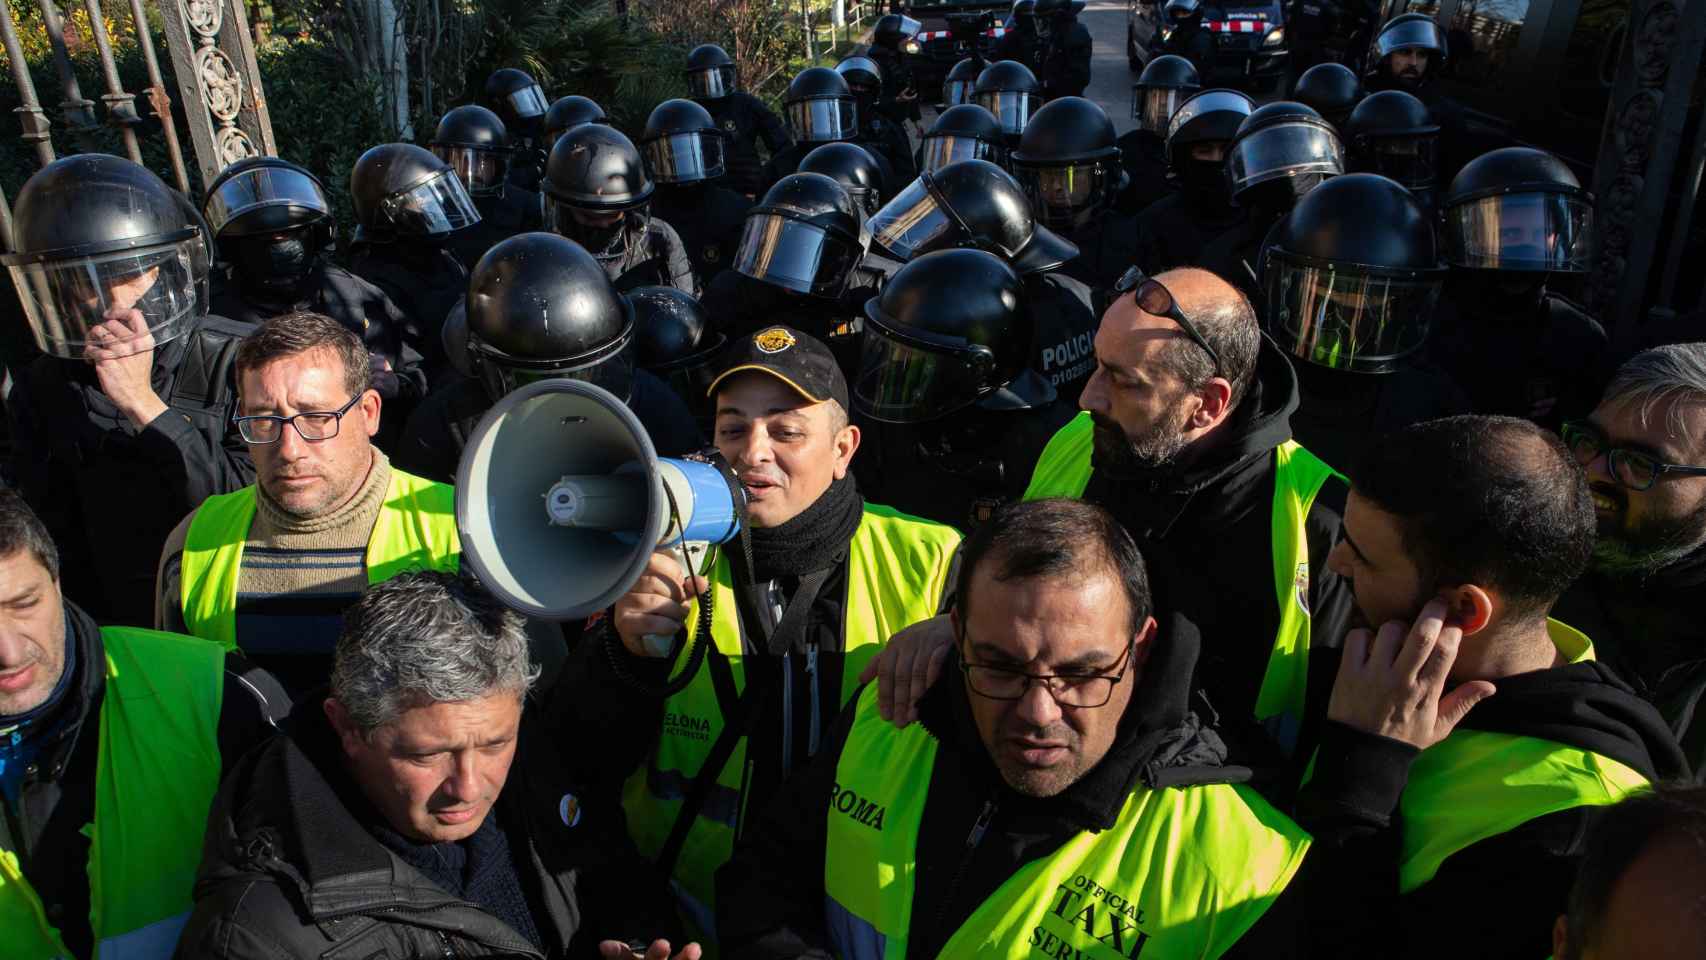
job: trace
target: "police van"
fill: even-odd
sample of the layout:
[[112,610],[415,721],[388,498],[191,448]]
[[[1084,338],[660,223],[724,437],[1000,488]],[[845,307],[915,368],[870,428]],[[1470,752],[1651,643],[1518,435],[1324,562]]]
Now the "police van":
[[[1208,85],[1246,87],[1262,90],[1275,89],[1286,73],[1288,50],[1285,39],[1285,8],[1281,0],[1223,0],[1203,5],[1203,27],[1215,34],[1215,58],[1212,77],[1204,79]],[[1150,59],[1162,53],[1170,32],[1162,12],[1165,0],[1127,0],[1127,57],[1132,72],[1140,72]]]

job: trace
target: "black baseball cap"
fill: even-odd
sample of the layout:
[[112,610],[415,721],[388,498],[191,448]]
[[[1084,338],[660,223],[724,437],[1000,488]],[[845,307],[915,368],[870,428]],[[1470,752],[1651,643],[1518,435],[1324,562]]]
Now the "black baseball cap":
[[845,410],[850,410],[846,381],[830,350],[820,340],[787,326],[776,325],[766,327],[731,344],[724,367],[707,389],[707,396],[713,396],[721,383],[730,376],[747,371],[764,372],[781,380],[809,401],[816,403],[834,400]]

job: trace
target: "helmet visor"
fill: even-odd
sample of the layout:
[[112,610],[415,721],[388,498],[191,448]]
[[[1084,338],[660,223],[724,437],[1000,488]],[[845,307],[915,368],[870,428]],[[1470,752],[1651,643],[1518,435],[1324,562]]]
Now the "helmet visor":
[[1266,272],[1267,298],[1274,320],[1271,326],[1280,345],[1297,358],[1331,369],[1370,373],[1389,372],[1403,358],[1423,347],[1428,335],[1440,287],[1438,277],[1404,279],[1375,275],[1354,269],[1337,269],[1301,264],[1271,253]]
[[491,195],[500,191],[506,180],[510,158],[509,152],[461,146],[435,146],[430,148],[434,154],[449,165],[471,194],[477,196]]
[[642,149],[653,180],[662,183],[685,183],[702,181],[722,176],[724,172],[724,154],[722,138],[716,135],[699,132],[673,134],[644,142]]
[[1179,105],[1191,92],[1173,87],[1148,87],[1138,86],[1133,88],[1132,119],[1136,121],[1136,128],[1162,136],[1166,135],[1168,124]]
[[775,214],[754,213],[746,218],[740,243],[732,265],[737,272],[752,278],[801,293],[829,297],[840,296],[861,252],[850,242],[830,235],[822,228]]
[[329,205],[319,184],[311,177],[297,170],[269,165],[250,168],[225,180],[208,198],[204,206],[204,214],[214,234],[230,236],[273,232],[314,222],[330,215]]
[[26,316],[39,349],[50,355],[67,359],[88,359],[91,347],[117,357],[140,353],[180,336],[199,312],[197,308],[208,269],[208,252],[199,234],[171,244],[63,260],[41,261],[8,267]]
[[950,107],[972,102],[974,81],[966,80],[949,80],[944,83],[943,92],[944,110]]
[[1109,188],[1109,170],[1103,162],[1092,161],[1058,166],[1015,166],[1015,176],[1029,197],[1039,219],[1049,226],[1070,226],[1079,215],[1099,207],[1107,196]]
[[1593,208],[1585,197],[1551,193],[1526,193],[1486,197],[1453,206],[1447,211],[1443,234],[1448,262],[1465,268],[1533,271],[1584,272],[1589,266]]
[[986,91],[975,95],[975,102],[996,117],[1004,133],[1011,135],[1021,134],[1032,116],[1041,105],[1040,98],[1032,93],[1013,91]]
[[1381,32],[1376,39],[1377,57],[1382,58],[1397,50],[1406,49],[1422,49],[1442,52],[1447,48],[1437,24],[1429,20],[1416,19],[1394,24]]
[[944,246],[944,238],[957,232],[957,224],[940,205],[921,180],[914,180],[910,185],[886,205],[871,219],[872,242],[905,263],[920,254]]
[[1343,146],[1330,130],[1314,124],[1281,124],[1259,130],[1235,141],[1228,152],[1227,162],[1232,188],[1235,193],[1255,184],[1282,177],[1294,177],[1317,173],[1329,176],[1340,174],[1344,169]]
[[934,171],[954,163],[966,160],[979,159],[995,162],[999,165],[1000,151],[997,146],[979,138],[947,134],[925,136],[922,146],[923,171]]
[[854,402],[858,411],[875,420],[891,423],[919,423],[939,419],[973,403],[986,391],[982,371],[991,368],[989,352],[979,347],[931,349],[910,338],[903,342],[878,323],[871,323],[864,337],[860,368],[854,384]]
[[1367,162],[1371,170],[1389,178],[1412,190],[1429,189],[1435,184],[1438,170],[1437,160],[1438,140],[1436,135],[1373,138],[1368,142],[1366,150]]
[[516,117],[521,118],[541,117],[547,110],[547,102],[541,87],[536,83],[506,95],[505,99]]
[[400,234],[418,236],[442,236],[479,222],[481,218],[459,176],[445,171],[407,190],[387,196],[381,203],[381,212]]
[[858,131],[854,101],[850,98],[827,98],[804,100],[786,104],[785,109],[796,139],[802,142],[828,142],[854,139]]
[[[1213,90],[1193,95],[1177,107],[1167,124],[1167,137],[1170,142],[1189,121],[1205,114],[1224,111],[1229,114],[1230,126],[1235,128],[1238,122],[1231,117],[1243,118],[1252,113],[1252,101],[1246,96],[1235,91]],[[1230,134],[1220,137],[1209,136],[1203,139],[1231,139]]]
[[479,365],[482,380],[495,399],[535,382],[558,378],[582,381],[604,388],[625,402],[631,397],[634,377],[633,350],[625,347],[615,354],[604,359],[575,366],[543,366],[537,367],[513,365],[481,351],[482,361]]
[[721,99],[731,94],[734,88],[733,67],[713,67],[687,73],[691,96],[696,99]]

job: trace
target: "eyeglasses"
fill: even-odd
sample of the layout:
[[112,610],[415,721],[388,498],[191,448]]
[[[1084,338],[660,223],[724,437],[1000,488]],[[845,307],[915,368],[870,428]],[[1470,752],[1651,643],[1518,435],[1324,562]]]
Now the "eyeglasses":
[[1671,473],[1688,476],[1706,476],[1706,466],[1693,466],[1665,462],[1647,453],[1621,448],[1611,448],[1605,433],[1589,421],[1571,421],[1563,424],[1560,433],[1565,444],[1577,461],[1585,467],[1603,453],[1607,458],[1609,472],[1622,486],[1635,491],[1644,491],[1651,488],[1662,475]]
[[1110,701],[1115,685],[1122,680],[1133,655],[1134,644],[1128,647],[1118,666],[1116,675],[1088,674],[1033,674],[1005,667],[960,661],[968,687],[979,696],[998,701],[1017,701],[1024,698],[1032,683],[1040,683],[1060,707],[1095,708],[1104,706]]
[[361,398],[359,393],[339,409],[328,412],[304,412],[288,417],[265,415],[239,417],[233,416],[232,420],[244,441],[251,444],[268,444],[276,442],[281,438],[284,425],[289,424],[294,427],[302,439],[308,441],[319,441],[333,438],[338,434],[342,417],[350,411]]
[[1151,315],[1167,317],[1177,323],[1187,336],[1208,354],[1212,362],[1215,376],[1221,376],[1221,363],[1218,354],[1198,329],[1179,308],[1175,299],[1169,290],[1158,281],[1147,277],[1139,267],[1133,265],[1119,278],[1114,287],[1114,293],[1121,294],[1135,290],[1135,298],[1138,308]]

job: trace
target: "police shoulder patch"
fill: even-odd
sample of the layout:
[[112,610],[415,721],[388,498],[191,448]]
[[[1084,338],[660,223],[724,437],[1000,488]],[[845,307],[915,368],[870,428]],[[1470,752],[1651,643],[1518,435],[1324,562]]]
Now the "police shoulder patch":
[[737,132],[738,128],[736,122],[732,119],[725,119],[723,126],[725,130],[731,133]]
[[567,793],[560,799],[559,814],[564,825],[571,828],[577,826],[580,821],[582,813],[580,800],[573,794]]
[[797,342],[795,337],[788,331],[779,327],[772,327],[759,332],[754,337],[754,344],[762,352],[768,354],[778,353],[790,348]]

